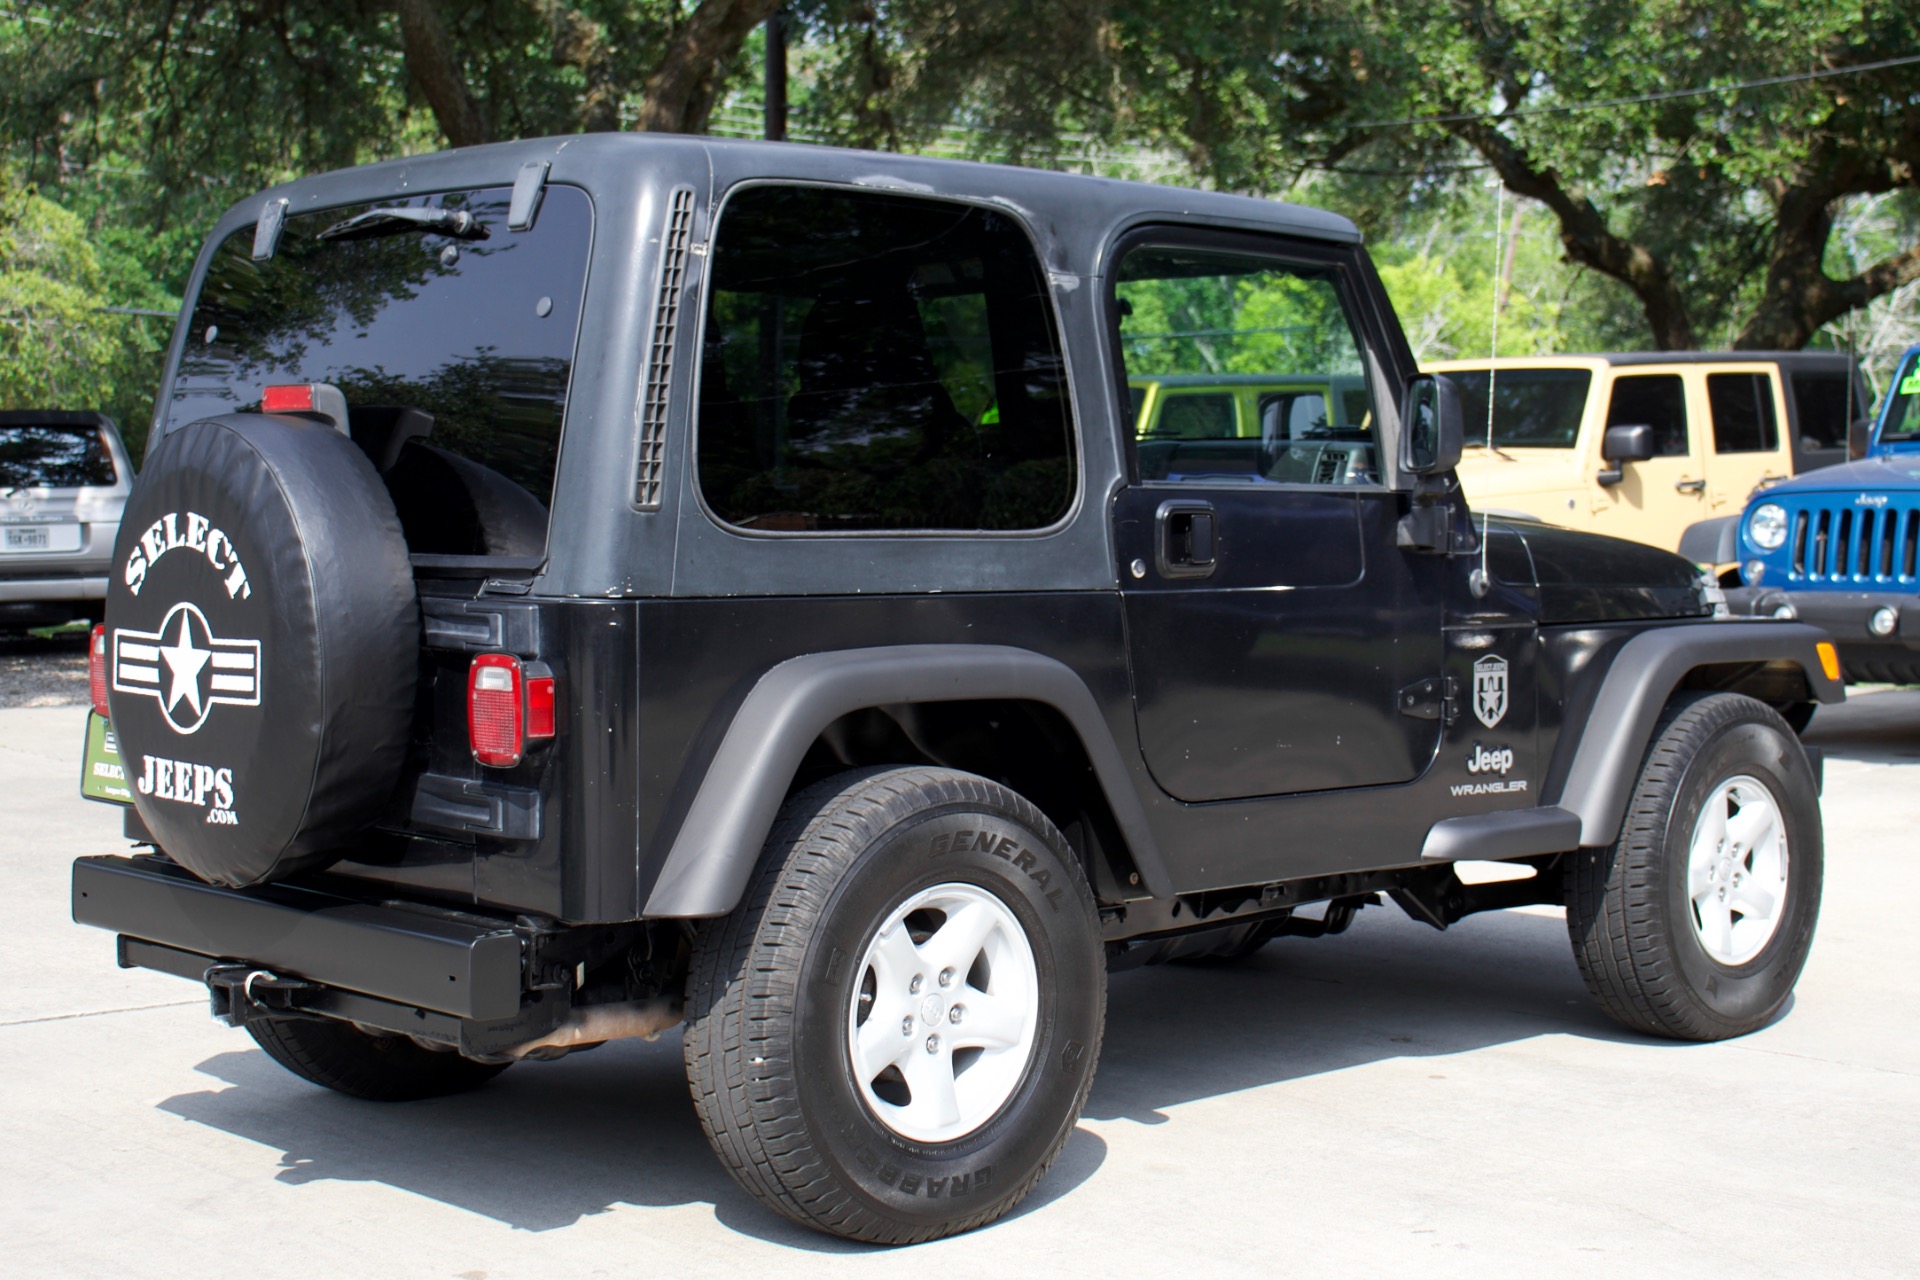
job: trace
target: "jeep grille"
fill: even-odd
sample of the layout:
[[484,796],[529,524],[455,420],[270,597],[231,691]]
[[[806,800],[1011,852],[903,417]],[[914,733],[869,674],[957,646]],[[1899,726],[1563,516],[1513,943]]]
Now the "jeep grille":
[[1852,584],[1865,582],[1910,584],[1916,582],[1916,556],[1920,549],[1920,510],[1897,507],[1877,508],[1852,505],[1804,509],[1793,513],[1789,543],[1792,579],[1808,583]]

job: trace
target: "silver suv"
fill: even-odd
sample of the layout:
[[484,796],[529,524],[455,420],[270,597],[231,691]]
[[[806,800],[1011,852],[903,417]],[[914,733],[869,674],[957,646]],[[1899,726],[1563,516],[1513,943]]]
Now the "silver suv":
[[131,486],[133,468],[113,420],[99,413],[43,410],[0,411],[0,629],[60,623],[81,616],[99,619],[106,594],[107,575],[122,513]]

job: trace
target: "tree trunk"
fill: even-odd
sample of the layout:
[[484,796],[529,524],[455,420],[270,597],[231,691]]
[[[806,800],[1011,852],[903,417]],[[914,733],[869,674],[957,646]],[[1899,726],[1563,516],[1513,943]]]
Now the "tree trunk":
[[[1920,243],[1888,257],[1848,279],[1834,280],[1824,270],[1825,252],[1833,231],[1835,206],[1842,196],[1883,192],[1914,183],[1914,163],[1920,159],[1920,116],[1915,116],[1891,142],[1888,156],[1866,155],[1827,141],[1813,147],[1790,186],[1783,182],[1776,193],[1777,216],[1762,298],[1735,340],[1736,349],[1799,349],[1826,323],[1920,277]],[[1837,114],[1828,121],[1828,139],[1838,135]]]
[[469,89],[437,0],[396,0],[407,70],[415,85],[420,89],[451,147],[462,147],[491,142],[493,135],[477,101]]
[[647,79],[643,103],[635,128],[644,131],[688,133],[703,133],[722,86],[722,75],[727,63],[736,56],[750,32],[780,7],[781,0],[703,0],[673,36],[657,70]]
[[1599,209],[1582,193],[1568,189],[1554,170],[1537,168],[1526,153],[1486,120],[1474,119],[1451,123],[1448,128],[1489,162],[1509,190],[1544,203],[1559,218],[1561,241],[1569,259],[1589,266],[1627,285],[1639,300],[1658,350],[1689,350],[1699,346],[1684,299],[1666,264],[1644,246],[1612,233]]

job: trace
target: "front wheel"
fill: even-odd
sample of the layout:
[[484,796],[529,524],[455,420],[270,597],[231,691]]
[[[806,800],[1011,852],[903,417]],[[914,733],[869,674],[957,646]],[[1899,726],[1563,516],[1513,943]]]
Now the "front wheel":
[[1056,828],[1026,800],[987,779],[937,768],[842,774],[794,797],[770,837],[762,870],[735,913],[702,928],[690,973],[685,1053],[693,1097],[715,1150],[741,1185],[795,1222],[848,1238],[901,1245],[963,1231],[1000,1217],[1026,1194],[1065,1144],[1089,1090],[1104,1022],[1105,971],[1095,911],[1085,878]]
[[1644,761],[1619,838],[1609,850],[1583,850],[1567,878],[1568,923],[1577,959],[1589,989],[1611,1017],[1634,1029],[1687,1040],[1719,1040],[1763,1026],[1786,1003],[1810,950],[1822,886],[1823,844],[1816,783],[1804,752],[1781,716],[1760,702],[1734,694],[1712,694],[1677,703],[1664,714]]

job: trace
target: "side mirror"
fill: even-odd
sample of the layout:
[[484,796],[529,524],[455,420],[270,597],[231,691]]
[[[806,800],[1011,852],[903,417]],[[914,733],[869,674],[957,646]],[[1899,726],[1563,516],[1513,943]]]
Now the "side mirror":
[[1847,456],[1849,460],[1858,460],[1866,457],[1873,425],[1873,419],[1869,417],[1855,418],[1849,425],[1847,432]]
[[1609,465],[1596,476],[1602,486],[1618,485],[1623,479],[1623,463],[1643,461],[1654,457],[1656,453],[1654,430],[1652,426],[1643,424],[1608,426],[1603,437],[1602,448],[1603,460]]
[[1413,476],[1431,476],[1445,473],[1455,468],[1461,457],[1464,440],[1463,412],[1458,387],[1446,376],[1419,375],[1410,382],[1403,415],[1403,434],[1401,452],[1401,470]]

